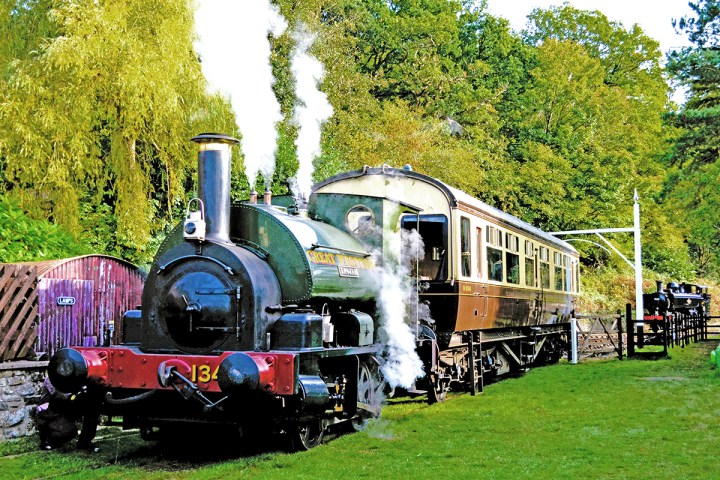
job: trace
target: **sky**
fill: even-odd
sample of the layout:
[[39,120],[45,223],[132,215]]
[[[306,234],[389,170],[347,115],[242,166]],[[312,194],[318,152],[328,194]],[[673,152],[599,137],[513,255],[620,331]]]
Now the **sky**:
[[[572,0],[568,2],[576,8],[584,10],[600,10],[609,20],[620,22],[627,29],[638,23],[646,34],[660,42],[661,50],[665,53],[671,49],[690,45],[687,37],[676,33],[671,22],[684,16],[692,16],[692,12],[688,6],[688,0]],[[535,8],[546,8],[562,5],[562,0],[488,0],[488,9],[494,15],[508,19],[513,30],[519,31],[525,27],[527,15]]]

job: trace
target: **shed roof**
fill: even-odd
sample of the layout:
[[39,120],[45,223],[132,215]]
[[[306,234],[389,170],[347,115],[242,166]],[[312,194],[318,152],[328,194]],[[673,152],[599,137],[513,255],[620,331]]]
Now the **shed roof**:
[[90,254],[79,256],[59,259],[31,262],[15,262],[16,265],[21,265],[34,266],[37,270],[38,278],[41,278],[49,272],[62,265],[82,259],[92,257],[103,258],[123,264],[131,269],[140,271],[139,267],[121,258],[102,254]]

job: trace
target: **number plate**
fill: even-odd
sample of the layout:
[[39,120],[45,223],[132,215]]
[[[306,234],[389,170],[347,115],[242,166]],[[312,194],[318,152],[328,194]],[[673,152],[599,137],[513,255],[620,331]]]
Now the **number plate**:
[[356,267],[344,266],[338,266],[338,268],[339,276],[344,277],[353,277],[357,278],[359,277],[358,268]]
[[196,365],[191,365],[191,370],[190,381],[194,383],[208,383],[212,381],[217,381],[217,377],[219,366],[213,366],[204,364],[202,365]]

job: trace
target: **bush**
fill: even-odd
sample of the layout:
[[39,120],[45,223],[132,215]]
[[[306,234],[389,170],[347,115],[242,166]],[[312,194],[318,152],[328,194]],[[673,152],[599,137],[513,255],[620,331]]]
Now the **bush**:
[[58,226],[46,220],[39,220],[31,218],[8,196],[0,195],[0,263],[7,263],[48,260],[75,256],[90,253],[89,247]]

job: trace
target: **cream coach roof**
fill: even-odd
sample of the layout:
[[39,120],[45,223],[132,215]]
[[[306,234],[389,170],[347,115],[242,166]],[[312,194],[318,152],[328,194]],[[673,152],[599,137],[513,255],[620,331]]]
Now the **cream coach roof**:
[[383,197],[420,208],[422,214],[444,214],[450,216],[450,210],[463,204],[499,222],[538,237],[558,249],[568,252],[577,253],[572,245],[553,236],[512,215],[508,214],[434,178],[406,169],[397,169],[384,166],[380,168],[366,168],[341,174],[318,183],[314,188],[314,193],[335,193]]

